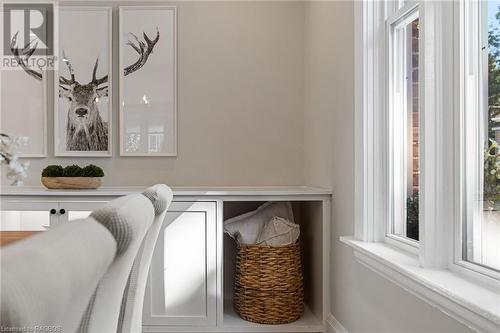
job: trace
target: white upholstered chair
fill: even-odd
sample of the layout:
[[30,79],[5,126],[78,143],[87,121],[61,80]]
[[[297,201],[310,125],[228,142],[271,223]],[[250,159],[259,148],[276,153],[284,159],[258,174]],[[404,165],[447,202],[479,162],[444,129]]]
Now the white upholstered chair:
[[[86,315],[82,322],[81,332],[142,332],[142,313],[145,288],[151,259],[158,235],[168,207],[172,201],[173,193],[166,185],[156,185],[147,189],[141,194],[127,196],[114,200],[104,207],[92,212],[91,216],[107,225],[106,219],[115,215],[123,215],[138,221],[126,233],[131,236],[122,253],[119,244],[117,257],[97,287],[95,298],[90,305]],[[139,224],[141,219],[145,224]]]
[[147,189],[141,194],[135,194],[119,198],[92,212],[89,218],[74,221],[54,228],[46,232],[1,249],[1,287],[0,291],[1,307],[0,325],[4,327],[25,327],[37,325],[60,326],[64,332],[141,332],[143,298],[151,259],[162,222],[173,195],[170,189],[165,185],[156,185]]
[[155,212],[155,218],[145,237],[139,252],[135,259],[129,279],[128,287],[124,294],[124,301],[122,307],[122,316],[120,317],[118,331],[123,333],[130,332],[142,332],[142,315],[144,298],[148,276],[154,250],[167,210],[171,203],[173,196],[171,189],[164,185],[154,185],[142,193],[151,200],[153,204]]
[[0,313],[0,323],[3,331],[20,327],[51,326],[64,332],[77,332],[83,314],[100,280],[114,260],[117,246],[113,235],[101,224],[94,219],[88,218],[55,227],[51,230],[5,247],[1,248]]

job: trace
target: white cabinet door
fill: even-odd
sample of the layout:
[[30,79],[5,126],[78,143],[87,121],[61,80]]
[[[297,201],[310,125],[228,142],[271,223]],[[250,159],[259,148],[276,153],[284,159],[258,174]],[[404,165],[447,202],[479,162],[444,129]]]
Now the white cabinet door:
[[93,210],[103,206],[109,201],[105,200],[85,201],[42,201],[8,200],[2,200],[0,206],[0,231],[43,231],[62,223],[81,218],[86,218]]
[[156,325],[167,326],[171,325],[198,326],[209,326],[216,325],[216,202],[173,202],[167,213],[158,239],[153,257],[146,291],[143,315],[143,325]]
[[45,201],[1,200],[0,211],[0,231],[8,232],[11,231],[42,231],[46,230],[51,226],[57,225],[59,222],[59,213],[58,215],[59,206],[59,202]]
[[77,219],[87,218],[93,210],[97,209],[103,206],[108,202],[108,200],[97,200],[93,201],[61,201],[59,205],[59,213],[61,217],[64,217],[65,222]]

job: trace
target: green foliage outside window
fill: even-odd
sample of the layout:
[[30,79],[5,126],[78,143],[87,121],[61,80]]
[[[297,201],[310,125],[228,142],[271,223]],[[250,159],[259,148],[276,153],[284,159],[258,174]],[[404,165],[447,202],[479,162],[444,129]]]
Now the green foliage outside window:
[[[500,130],[500,33],[498,27],[490,27],[488,34],[488,141],[485,148],[484,157],[484,192],[483,197],[486,209],[500,209],[500,148],[497,142],[495,133]],[[500,22],[500,8],[495,16],[496,20]]]
[[419,217],[419,195],[417,191],[407,198],[407,237],[417,240],[419,239],[419,223],[418,225]]
[[484,154],[484,198],[485,208],[498,210],[500,207],[500,159],[499,148],[498,143],[494,140],[489,139],[490,143]]

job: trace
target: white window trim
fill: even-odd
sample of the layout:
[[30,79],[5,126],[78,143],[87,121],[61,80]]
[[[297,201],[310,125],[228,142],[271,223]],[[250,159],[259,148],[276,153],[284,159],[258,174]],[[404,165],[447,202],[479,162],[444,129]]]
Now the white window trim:
[[[480,122],[481,116],[481,110],[487,109],[488,93],[487,89],[483,89],[483,81],[488,81],[488,55],[486,50],[481,53],[472,51],[481,49],[481,43],[487,44],[487,25],[479,26],[480,16],[486,16],[483,11],[487,11],[486,3],[471,1],[457,9],[459,20],[455,25],[456,39],[463,33],[464,39],[460,38],[460,43],[457,43],[455,53],[460,55],[455,71],[460,74],[459,86],[460,92],[460,98],[459,105],[462,117],[469,117],[462,120],[463,125],[457,128],[461,141],[461,145],[468,148],[467,156],[473,155],[477,157],[473,159],[465,159],[461,157],[465,152],[460,150],[456,154],[456,164],[462,167],[461,172],[467,172],[463,187],[475,187],[473,191],[464,191],[460,195],[464,196],[467,192],[467,203],[461,212],[461,216],[455,222],[455,252],[454,263],[458,271],[472,270],[483,275],[499,279],[500,273],[463,260],[462,249],[463,236],[462,221],[474,229],[474,235],[480,234],[483,216],[483,201],[475,197],[473,193],[483,193],[482,183],[478,180],[483,179],[483,150],[478,148],[483,144],[482,139],[487,131],[486,125]],[[473,243],[474,249],[474,261],[478,261],[481,254],[481,239],[474,239]],[[476,28],[469,30],[469,35],[462,29],[466,24]],[[482,35],[483,40],[478,41],[477,35]],[[463,108],[467,104],[467,113]],[[475,126],[466,126],[473,123]]]
[[363,265],[381,275],[420,299],[436,307],[448,315],[472,329],[479,332],[498,332],[500,327],[500,318],[495,314],[499,312],[498,294],[485,287],[449,270],[439,269],[430,269],[422,268],[419,262],[418,256],[403,251],[380,242],[365,242],[357,240],[352,237],[341,237],[341,241],[353,248],[356,259]]
[[[455,38],[443,38],[453,36],[459,23],[454,20],[460,9],[456,2],[436,1],[423,1],[418,5],[421,23],[420,72],[425,79],[425,84],[421,89],[421,182],[420,215],[419,237],[421,241],[418,249],[410,249],[398,240],[390,241],[386,235],[386,222],[390,220],[388,215],[386,162],[387,148],[386,99],[380,96],[386,96],[387,69],[384,61],[387,50],[384,44],[386,27],[383,19],[394,4],[378,1],[363,0],[355,3],[355,76],[355,232],[354,237],[342,237],[342,241],[353,248],[358,261],[468,326],[479,331],[500,331],[500,294],[499,281],[488,276],[475,265],[457,260],[453,251],[459,231],[456,222],[460,220],[462,169],[460,165],[460,145],[454,144],[454,137],[461,129],[461,118],[454,116],[455,94],[461,83],[449,76],[457,69]],[[473,287],[482,297],[477,298],[466,292]]]
[[[393,26],[401,21],[412,21],[419,16],[418,2],[408,2],[404,4],[400,4],[400,8],[388,16],[385,28],[386,48],[386,55],[385,59],[388,59],[386,66],[388,87],[386,105],[383,109],[387,109],[387,141],[389,159],[387,180],[387,193],[391,193],[387,203],[387,218],[385,237],[385,242],[398,246],[406,250],[418,254],[419,242],[402,235],[406,235],[406,210],[407,186],[407,142],[403,145],[395,144],[402,137],[407,137],[407,117],[404,113],[398,116],[399,112],[395,112],[395,110],[406,110],[408,102],[407,98],[408,89],[407,82],[397,82],[400,78],[396,75],[393,67],[389,65],[394,59],[394,44]],[[403,91],[398,97],[394,92],[398,83]],[[402,62],[400,70],[406,70],[408,65],[404,59]],[[394,230],[400,227],[399,232]],[[400,150],[397,146],[402,146]]]

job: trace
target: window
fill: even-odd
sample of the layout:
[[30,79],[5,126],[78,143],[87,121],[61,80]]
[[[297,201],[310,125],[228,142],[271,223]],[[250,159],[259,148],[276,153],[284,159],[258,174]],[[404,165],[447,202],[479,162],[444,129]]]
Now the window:
[[419,255],[423,266],[451,269],[465,269],[500,280],[500,1],[461,1],[451,2],[432,1],[428,2],[404,1],[362,2],[365,28],[358,33],[363,42],[363,84],[358,92],[361,96],[362,104],[361,124],[357,124],[357,153],[362,164],[357,175],[357,198],[362,198],[356,222],[356,237],[365,241],[388,242]]
[[463,132],[464,138],[464,179],[463,214],[461,232],[461,260],[484,267],[500,271],[500,106],[500,1],[490,1],[488,2],[473,2],[465,4],[463,13],[464,27],[461,38],[462,50],[461,74],[463,75],[461,95],[464,128]]
[[500,310],[497,306],[500,293],[500,1],[391,1],[362,0],[355,5],[356,18],[355,161],[355,236],[341,237],[342,242],[354,248],[356,260],[476,330],[500,332]]
[[419,87],[419,16],[418,9],[415,5],[409,4],[404,6],[388,19],[388,66],[389,72],[388,77],[389,141],[389,203],[390,218],[387,232],[388,236],[405,241],[413,245],[419,238],[419,211],[418,207],[419,199],[420,154]]

